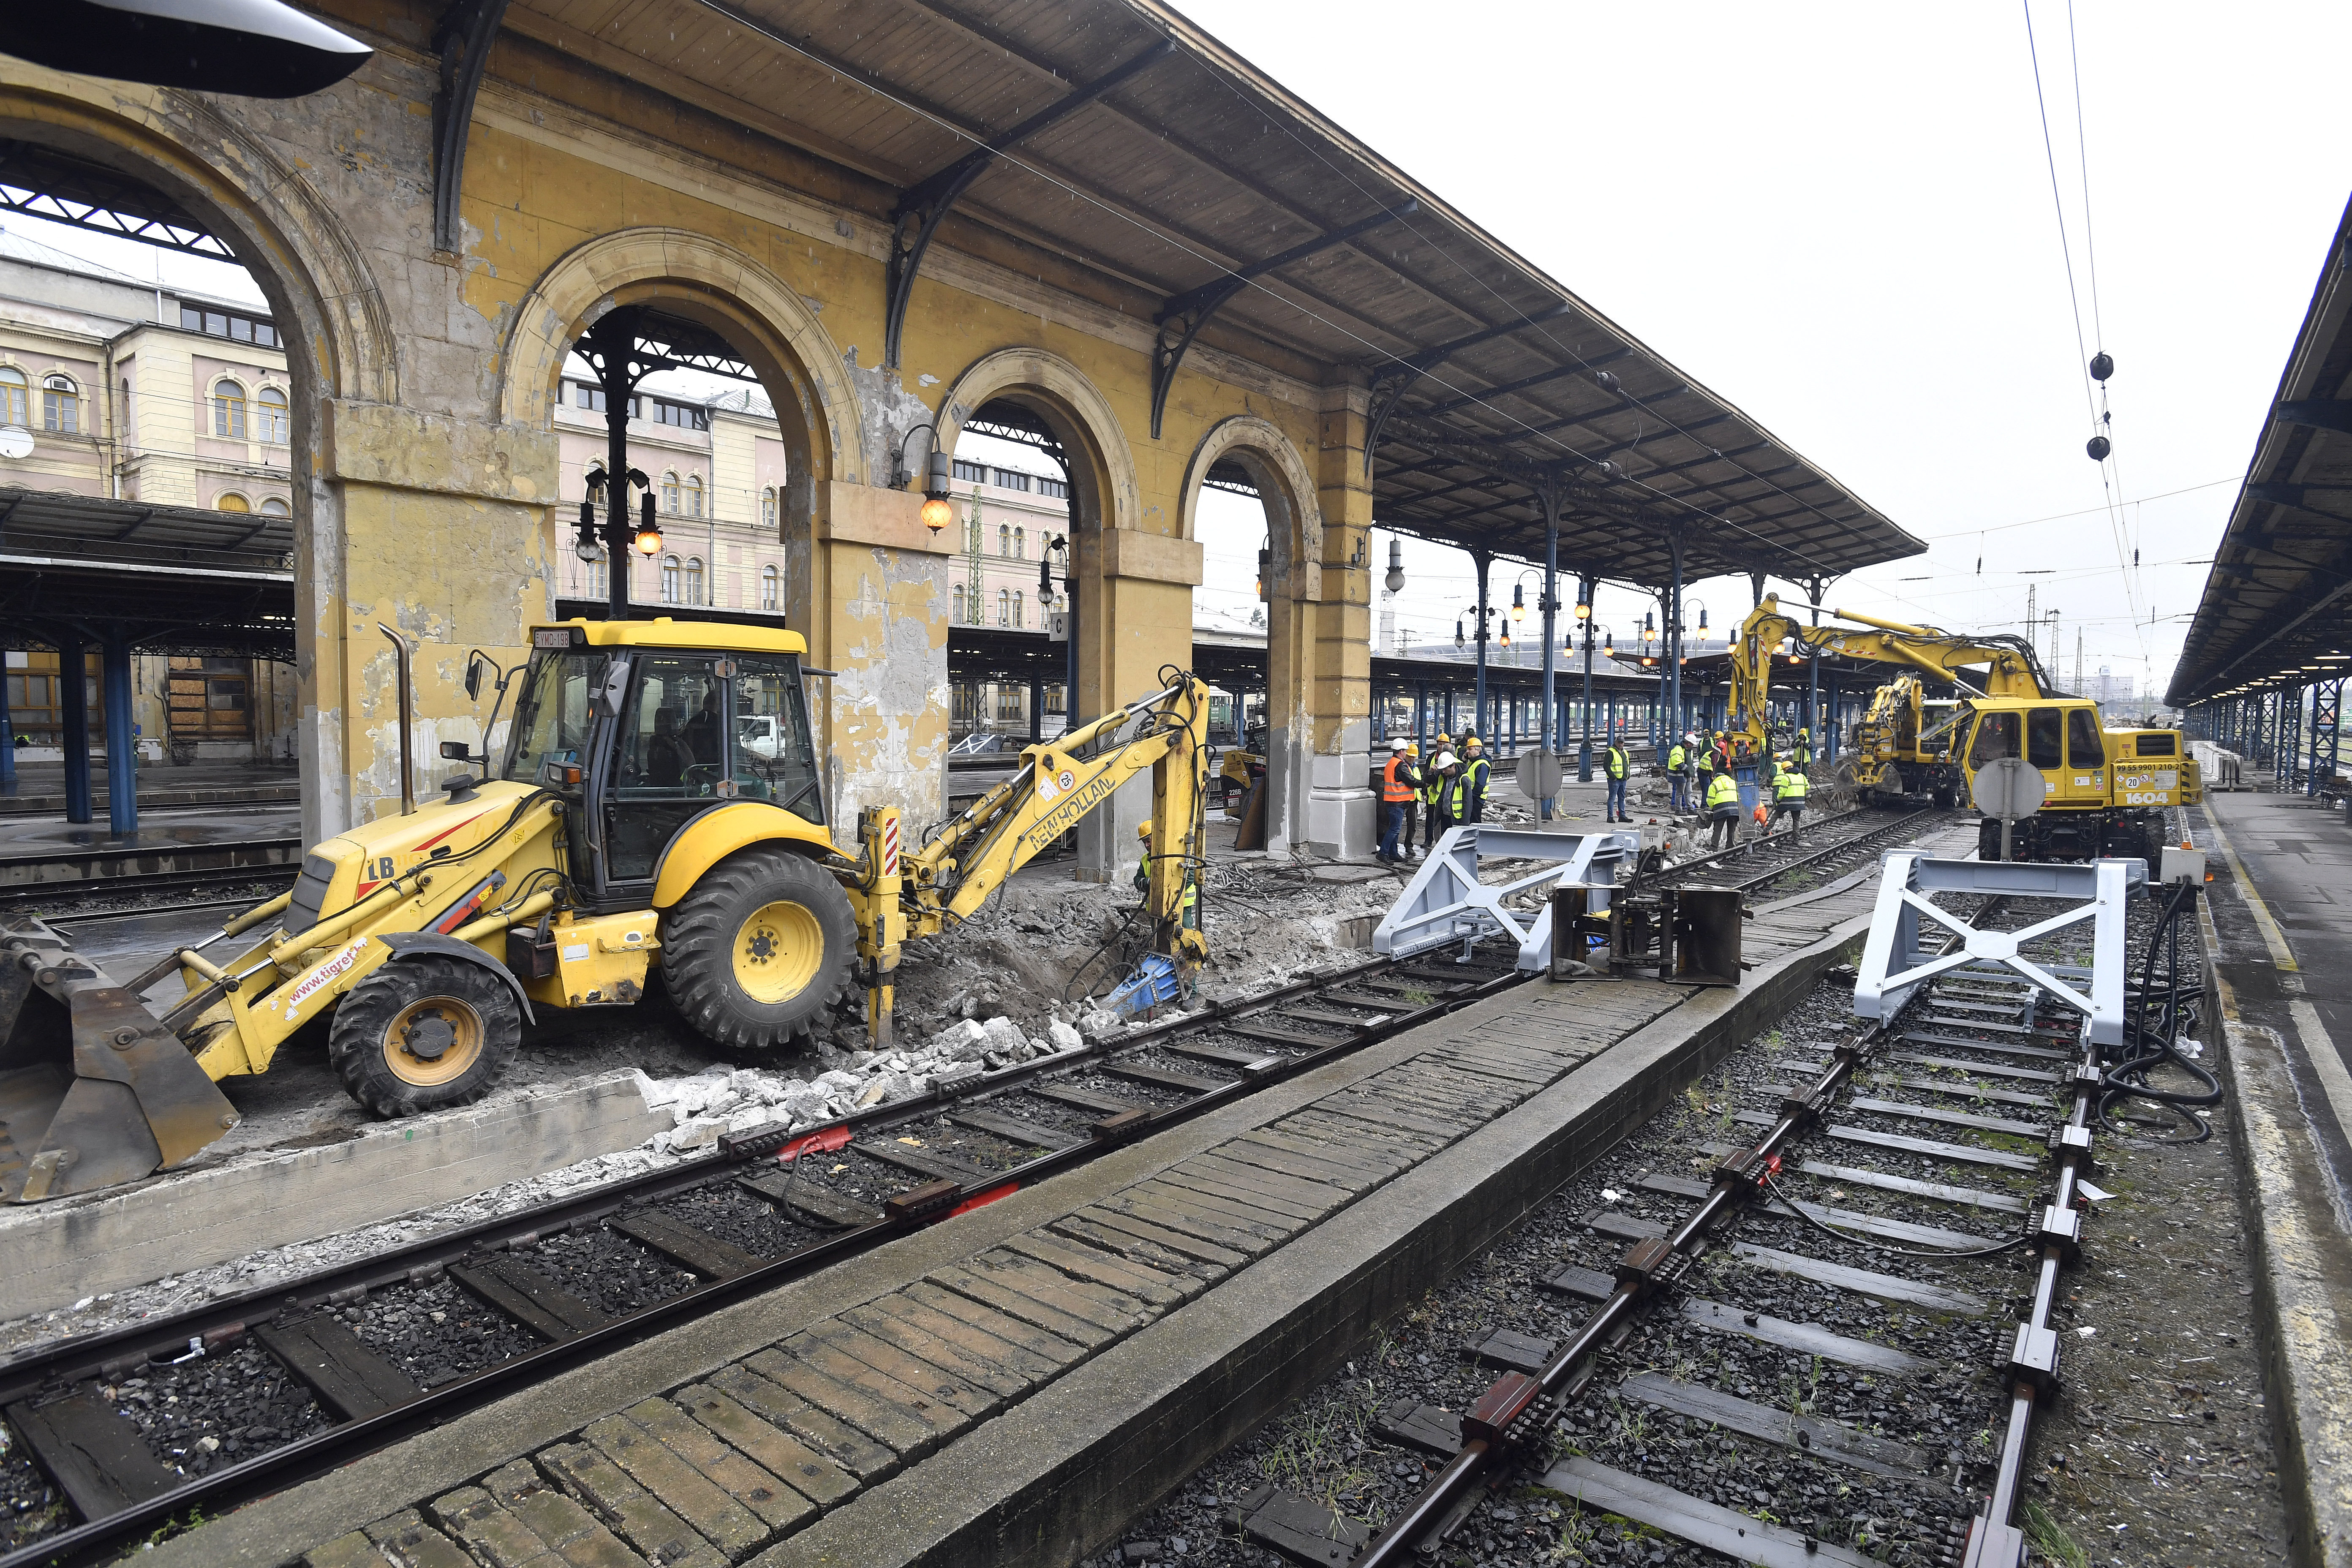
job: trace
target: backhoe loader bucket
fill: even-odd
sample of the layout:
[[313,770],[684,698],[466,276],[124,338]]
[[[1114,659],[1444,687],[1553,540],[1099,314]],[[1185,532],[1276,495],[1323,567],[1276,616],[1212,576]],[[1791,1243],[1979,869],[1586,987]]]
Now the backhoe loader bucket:
[[239,1115],[159,1017],[36,917],[0,915],[0,1201],[28,1203],[131,1181],[189,1157],[235,1127]]

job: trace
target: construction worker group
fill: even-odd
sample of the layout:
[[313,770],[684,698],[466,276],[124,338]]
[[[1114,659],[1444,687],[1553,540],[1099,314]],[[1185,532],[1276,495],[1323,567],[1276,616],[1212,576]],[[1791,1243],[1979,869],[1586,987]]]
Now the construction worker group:
[[[1764,833],[1801,828],[1813,756],[1810,729],[1800,729],[1788,751],[1759,750],[1749,735],[1718,730],[1704,738],[1695,731],[1672,739],[1661,760],[1670,790],[1670,811],[1677,816],[1696,810],[1711,830],[1711,847],[1721,848],[1737,842],[1744,815],[1739,773],[1751,769],[1760,799],[1751,814]],[[1391,865],[1405,865],[1425,855],[1445,831],[1457,825],[1482,821],[1492,768],[1478,736],[1465,732],[1457,752],[1454,737],[1440,733],[1425,763],[1415,740],[1394,739],[1381,779],[1381,822],[1378,859]],[[1611,735],[1600,758],[1606,785],[1605,816],[1610,824],[1633,822],[1626,799],[1633,762],[1621,736]],[[1415,849],[1415,826],[1422,830],[1422,848]]]
[[[1492,767],[1477,735],[1465,732],[1457,753],[1451,735],[1438,734],[1432,755],[1424,764],[1416,742],[1402,738],[1392,741],[1381,784],[1381,832],[1377,858],[1391,865],[1404,864],[1426,853],[1445,831],[1457,825],[1483,821]],[[1417,814],[1424,819],[1423,847],[1416,852],[1413,833]]]

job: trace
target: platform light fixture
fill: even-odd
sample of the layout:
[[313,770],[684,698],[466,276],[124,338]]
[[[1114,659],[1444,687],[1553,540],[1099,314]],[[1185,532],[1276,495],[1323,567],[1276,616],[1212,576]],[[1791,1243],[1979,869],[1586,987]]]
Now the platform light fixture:
[[1383,584],[1391,595],[1400,594],[1406,583],[1406,576],[1402,566],[1401,540],[1391,538],[1388,567]]
[[662,534],[657,517],[655,496],[649,486],[641,500],[639,526],[635,538],[635,545],[639,553],[650,557],[659,552],[663,544]]
[[1466,643],[1462,617],[1457,616],[1454,638],[1454,646],[1458,648],[1464,647]]
[[[1523,584],[1515,583],[1513,602],[1510,607],[1510,619],[1517,621],[1524,621],[1526,614]],[[1507,647],[1507,628],[1506,628],[1506,638]]]

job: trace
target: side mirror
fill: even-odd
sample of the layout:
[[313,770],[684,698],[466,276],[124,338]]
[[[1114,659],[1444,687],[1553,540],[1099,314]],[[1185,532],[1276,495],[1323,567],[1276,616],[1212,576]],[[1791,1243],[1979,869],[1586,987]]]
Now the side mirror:
[[[478,655],[468,661],[464,681],[465,689],[469,700],[478,700],[483,665],[486,661]],[[449,755],[445,746],[444,756]]]
[[467,745],[462,742],[442,742],[439,746],[439,754],[443,759],[462,763],[470,763],[473,759]]

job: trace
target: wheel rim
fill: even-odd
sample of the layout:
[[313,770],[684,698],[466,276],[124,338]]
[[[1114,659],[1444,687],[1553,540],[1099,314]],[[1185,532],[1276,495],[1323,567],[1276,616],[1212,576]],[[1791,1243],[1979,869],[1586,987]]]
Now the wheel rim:
[[813,912],[797,902],[783,900],[760,908],[742,925],[731,948],[732,971],[737,984],[751,1000],[772,1005],[799,995],[817,976],[824,956],[824,931]]
[[387,1068],[402,1081],[420,1088],[446,1084],[462,1076],[481,1058],[488,1031],[480,1014],[467,1003],[450,997],[427,997],[413,1003],[400,1011],[387,1026],[381,1045]]

